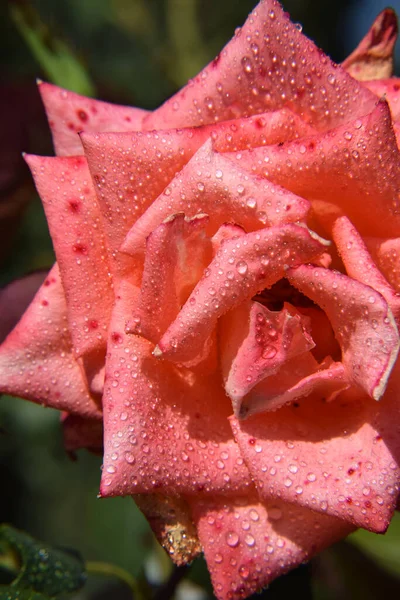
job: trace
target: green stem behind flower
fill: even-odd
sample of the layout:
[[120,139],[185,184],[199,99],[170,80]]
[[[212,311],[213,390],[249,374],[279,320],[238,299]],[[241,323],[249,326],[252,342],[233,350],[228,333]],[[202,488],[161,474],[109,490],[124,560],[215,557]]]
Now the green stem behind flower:
[[98,561],[87,561],[85,565],[88,574],[97,575],[108,577],[115,577],[121,580],[131,589],[134,600],[147,600],[134,577],[124,569],[116,565]]

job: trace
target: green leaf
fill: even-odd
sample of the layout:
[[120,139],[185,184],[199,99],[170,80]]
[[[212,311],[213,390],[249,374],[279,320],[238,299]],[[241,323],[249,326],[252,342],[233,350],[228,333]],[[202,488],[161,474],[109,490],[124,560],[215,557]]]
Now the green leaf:
[[10,8],[11,16],[17,28],[39,64],[50,81],[57,85],[87,96],[95,96],[95,90],[92,81],[79,60],[65,42],[52,34],[42,21],[31,5],[19,5],[13,4]]
[[[34,539],[26,533],[13,528],[8,525],[1,525],[0,530],[0,543],[3,547],[5,541],[10,546],[4,560],[0,557],[0,562],[10,563],[10,557],[16,557],[19,569],[17,575],[8,588],[3,587],[4,599],[8,598],[7,594],[12,592],[33,591],[42,593],[49,597],[54,597],[63,593],[70,593],[80,589],[86,581],[86,575],[83,562],[79,556],[71,552],[50,547]],[[9,598],[31,599],[29,595],[15,596],[13,595]],[[32,596],[35,600],[39,600],[40,596]],[[3,596],[0,595],[0,600],[3,600]]]
[[6,587],[0,586],[0,600],[49,600],[49,597],[31,590],[17,590],[8,586]]

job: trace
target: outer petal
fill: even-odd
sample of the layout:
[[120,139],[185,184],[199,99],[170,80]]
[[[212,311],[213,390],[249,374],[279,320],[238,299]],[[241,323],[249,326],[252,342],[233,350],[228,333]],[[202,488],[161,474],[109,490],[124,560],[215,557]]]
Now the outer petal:
[[67,308],[57,265],[52,269],[19,323],[0,347],[0,388],[2,392],[21,397],[61,410],[86,417],[95,417],[100,415],[101,411],[90,395],[80,366],[73,356],[67,325]]
[[44,206],[54,246],[67,301],[69,326],[76,355],[80,356],[105,347],[108,326],[114,299],[109,264],[102,227],[101,217],[86,161],[84,157],[52,158],[29,155],[26,159],[32,171],[36,185]]
[[275,578],[305,561],[324,548],[352,532],[352,527],[338,519],[317,513],[279,500],[262,502],[254,492],[246,496],[230,499],[219,497],[192,500],[193,512],[216,596],[220,600],[235,600],[244,599],[266,586]]
[[53,137],[56,154],[63,156],[84,154],[78,133],[84,131],[133,131],[141,129],[142,120],[148,111],[140,109],[116,105],[88,98],[47,83],[39,82],[39,89],[44,103]]
[[373,289],[340,273],[317,267],[303,265],[296,269],[288,269],[287,276],[290,282],[325,310],[342,350],[342,360],[346,368],[349,379],[357,385],[377,401],[383,394],[392,368],[396,360],[399,347],[399,334],[390,309],[383,297]]
[[395,508],[400,482],[400,413],[398,399],[399,374],[397,369],[389,384],[385,397],[377,404],[365,397],[347,398],[341,394],[334,402],[327,403],[317,394],[277,411],[251,417],[245,421],[238,421],[232,417],[232,425],[243,455],[262,498],[269,500],[274,497],[348,520],[353,525],[379,532],[385,531]]
[[259,177],[251,175],[220,154],[212,150],[211,141],[207,141],[191,160],[138,220],[129,232],[122,247],[122,251],[133,254],[143,251],[146,237],[164,219],[177,212],[184,212],[188,217],[200,213],[210,214],[211,234],[215,232],[228,218],[248,230],[252,230],[267,226],[304,220],[309,208],[308,202]]
[[387,236],[398,236],[400,231],[399,188],[400,190],[400,155],[392,125],[391,115],[387,104],[382,100],[370,114],[322,135],[310,137],[297,141],[275,146],[245,151],[232,156],[238,165],[286,187],[296,194],[311,199],[328,201],[342,208],[362,235]]
[[311,260],[322,252],[323,246],[306,228],[291,224],[279,227],[272,227],[227,240],[221,247],[176,319],[161,339],[155,351],[156,355],[164,354],[170,359],[176,361],[192,359],[197,355],[210,335],[219,317],[266,287],[270,286],[283,277],[287,268]]
[[124,334],[125,319],[135,297],[135,291],[125,282],[119,289],[110,330],[109,353],[106,364],[106,380],[103,400],[105,437],[104,442],[104,466],[101,487],[102,496],[157,492],[166,494],[231,493],[246,491],[250,481],[227,420],[231,410],[230,404],[220,384],[219,373],[209,374],[206,379],[187,369],[175,369],[173,365],[157,361],[151,354],[152,344],[138,336]]
[[101,419],[83,418],[80,416],[64,413],[62,416],[62,425],[65,451],[73,453],[76,451],[84,448],[96,454],[102,454],[103,446],[103,425]]
[[397,37],[398,29],[396,13],[391,8],[385,8],[376,18],[368,32],[357,47],[342,64],[342,67],[346,69],[353,77],[361,81],[381,79],[392,75],[394,63],[393,55]]
[[306,352],[313,347],[314,343],[308,332],[306,318],[301,318],[292,307],[287,306],[281,311],[270,311],[265,307],[257,302],[252,302],[244,304],[227,314],[221,321],[219,332],[221,341],[220,347],[223,377],[225,384],[225,390],[232,401],[235,414],[239,416],[242,398],[257,384],[264,379],[272,376],[292,357]]
[[344,216],[337,219],[334,224],[332,230],[333,239],[337,247],[346,269],[347,274],[351,277],[371,287],[382,295],[389,305],[396,319],[400,318],[400,298],[384,277],[372,259],[361,237],[348,218]]
[[191,82],[156,111],[143,120],[146,129],[198,125],[261,113],[287,106],[298,113],[303,119],[320,129],[328,129],[343,121],[348,121],[371,110],[374,102],[371,94],[319,50],[313,43],[300,33],[276,0],[263,0],[249,16],[243,27],[237,31],[234,37],[215,60],[211,63]]
[[384,97],[389,105],[393,120],[395,121],[400,120],[400,78],[393,77],[389,79],[378,79],[380,80],[366,82],[365,85],[375,94],[380,98]]
[[205,236],[204,229],[209,219],[207,215],[198,215],[192,219],[186,219],[182,213],[172,217],[155,229],[147,238],[144,268],[137,308],[134,309],[132,321],[129,322],[127,332],[139,334],[156,343],[178,314],[181,307],[200,278],[212,255],[211,240]]

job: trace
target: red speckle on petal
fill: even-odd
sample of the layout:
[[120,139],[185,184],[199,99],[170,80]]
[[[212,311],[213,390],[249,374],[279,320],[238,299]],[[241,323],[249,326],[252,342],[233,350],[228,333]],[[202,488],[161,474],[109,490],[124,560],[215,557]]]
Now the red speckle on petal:
[[87,255],[88,251],[88,249],[86,245],[79,243],[77,243],[73,245],[73,251],[78,254]]
[[350,470],[349,468],[347,472],[349,476],[350,475],[354,474],[354,472],[355,472],[353,468],[350,468]]
[[248,441],[248,442],[250,445],[254,445],[256,442],[255,438],[250,438]]
[[97,329],[99,325],[98,321],[93,319],[91,320],[89,320],[88,325],[90,329]]
[[77,114],[79,118],[82,122],[86,122],[88,119],[88,115],[83,109],[77,111]]
[[42,300],[41,304],[43,305],[41,306],[48,306],[48,304],[49,304],[47,300]]
[[213,68],[216,68],[219,62],[221,57],[220,54],[218,54],[211,63]]
[[72,213],[78,213],[80,209],[80,203],[79,201],[74,199],[75,200],[69,200],[68,203],[69,208]]
[[76,130],[75,126],[72,122],[68,122],[67,125],[67,126],[70,130],[74,131]]
[[111,335],[111,339],[113,343],[120,343],[122,342],[122,338],[121,334],[117,332],[113,332]]
[[127,122],[131,122],[131,118],[128,116],[126,116],[124,120]]

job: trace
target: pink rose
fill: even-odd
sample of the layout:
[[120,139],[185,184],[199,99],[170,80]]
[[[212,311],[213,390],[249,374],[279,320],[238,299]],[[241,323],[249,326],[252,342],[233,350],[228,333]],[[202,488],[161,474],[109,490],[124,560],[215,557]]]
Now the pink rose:
[[358,527],[381,533],[386,530],[396,505],[400,473],[399,336],[396,323],[400,314],[400,160],[396,140],[400,119],[400,81],[388,78],[397,24],[393,13],[385,10],[345,66],[358,80],[328,58],[291,23],[275,0],[263,0],[219,56],[184,88],[153,113],[91,100],[46,84],[39,85],[53,133],[57,158],[27,156],[47,216],[58,260],[27,311],[0,349],[1,390],[62,410],[67,447],[101,448],[101,421],[104,425],[104,468],[101,483],[101,496],[132,495],[177,564],[190,561],[203,549],[218,599],[242,599]]

